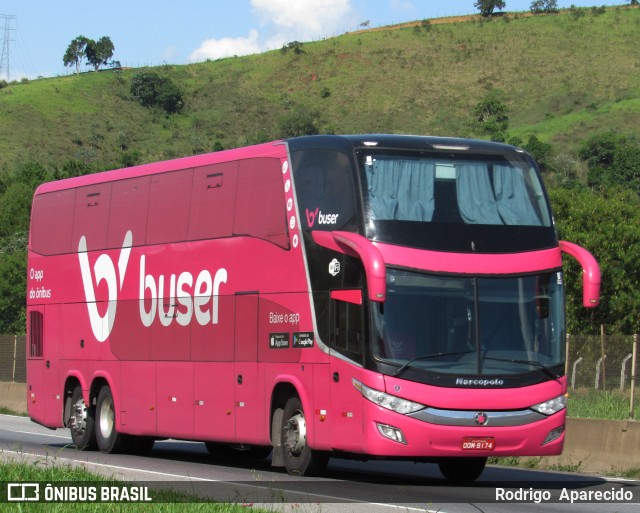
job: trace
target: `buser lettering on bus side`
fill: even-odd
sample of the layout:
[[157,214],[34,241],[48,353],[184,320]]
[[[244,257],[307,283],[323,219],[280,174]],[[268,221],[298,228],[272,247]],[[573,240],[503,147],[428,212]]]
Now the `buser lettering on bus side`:
[[[200,325],[219,324],[219,303],[218,296],[221,283],[227,283],[227,271],[223,268],[218,269],[213,278],[208,270],[201,270],[194,282],[193,275],[186,271],[179,274],[172,274],[169,279],[169,289],[165,295],[165,276],[161,275],[156,279],[152,274],[146,274],[146,255],[141,255],[140,260],[140,291],[139,300],[140,317],[145,327],[149,327],[154,321],[157,310],[159,320],[164,327],[169,326],[174,318],[181,326],[187,326],[195,315],[196,320]],[[148,312],[145,306],[145,296],[148,292],[147,299],[151,298],[151,306]],[[165,310],[163,298],[171,299],[169,309]],[[177,311],[174,299],[184,308]]]

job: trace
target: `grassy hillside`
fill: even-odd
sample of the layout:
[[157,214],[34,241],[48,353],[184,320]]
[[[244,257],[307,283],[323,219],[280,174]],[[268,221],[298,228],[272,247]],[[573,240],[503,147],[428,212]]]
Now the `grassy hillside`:
[[25,332],[26,245],[31,197],[38,183],[66,176],[277,139],[286,134],[290,119],[314,122],[320,132],[347,133],[386,132],[478,137],[471,127],[474,107],[489,93],[508,108],[509,125],[505,138],[518,137],[541,163],[550,192],[559,237],[586,246],[600,262],[603,279],[600,307],[594,311],[581,308],[580,269],[568,259],[566,271],[568,326],[570,333],[599,333],[603,323],[609,333],[627,334],[640,332],[640,139],[636,130],[640,123],[640,8],[621,7],[602,9],[574,9],[553,15],[507,15],[491,20],[470,17],[459,20],[435,20],[360,32],[311,43],[281,51],[185,66],[169,66],[150,70],[173,82],[183,93],[184,107],[180,113],[169,115],[158,108],[145,108],[132,97],[131,84],[139,82],[141,70],[108,71],[13,84],[0,89],[0,277],[0,333]]
[[320,131],[342,133],[384,132],[473,136],[468,126],[471,109],[486,92],[496,89],[509,109],[509,133],[526,140],[531,134],[570,154],[589,136],[601,132],[634,133],[640,124],[640,8],[608,8],[604,14],[588,9],[551,15],[526,16],[510,14],[490,21],[472,17],[460,22],[420,24],[398,28],[365,31],[302,45],[303,53],[274,51],[260,55],[226,59],[193,65],[164,67],[154,70],[174,81],[184,93],[185,107],[181,114],[168,116],[157,110],[144,108],[130,97],[130,80],[139,70],[93,73],[14,84],[0,90],[0,170],[8,170],[31,159],[51,165],[74,159],[90,163],[97,169],[119,166],[127,154],[142,162],[212,150],[216,144],[225,148],[281,137],[281,118],[293,112],[318,112]]

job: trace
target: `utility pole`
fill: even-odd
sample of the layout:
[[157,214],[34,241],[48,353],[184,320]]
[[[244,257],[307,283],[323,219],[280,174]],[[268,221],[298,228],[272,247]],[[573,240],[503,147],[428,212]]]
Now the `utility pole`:
[[17,30],[11,26],[12,22],[17,16],[11,15],[0,14],[0,20],[4,20],[2,51],[0,55],[0,76],[4,70],[6,74],[7,81],[10,82],[10,43],[14,41],[11,37],[11,32]]

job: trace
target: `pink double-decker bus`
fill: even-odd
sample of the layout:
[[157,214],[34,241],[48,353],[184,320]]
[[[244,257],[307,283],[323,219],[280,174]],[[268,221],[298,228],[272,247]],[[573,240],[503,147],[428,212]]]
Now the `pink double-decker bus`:
[[550,208],[536,165],[525,151],[508,145],[463,139],[382,135],[304,137],[101,173],[44,184],[37,189],[33,202],[28,260],[27,327],[28,408],[31,419],[50,428],[68,427],[77,449],[145,452],[160,438],[203,441],[211,454],[271,455],[272,464],[299,476],[320,472],[330,456],[435,461],[448,480],[474,480],[482,473],[488,456],[560,454],[563,445],[566,414],[565,332],[562,252],[577,258],[583,267],[584,307],[597,306],[600,280],[598,265],[586,250],[557,238]]

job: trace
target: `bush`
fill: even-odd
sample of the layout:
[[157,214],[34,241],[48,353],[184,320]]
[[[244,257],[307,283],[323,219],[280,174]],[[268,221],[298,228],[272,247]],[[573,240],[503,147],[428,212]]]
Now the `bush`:
[[181,91],[178,88],[170,79],[159,76],[157,73],[149,71],[142,71],[133,76],[131,83],[131,94],[139,103],[145,107],[152,107],[157,106],[161,108],[166,112],[170,114],[180,112],[184,105]]
[[309,110],[302,108],[298,108],[291,113],[281,118],[280,127],[280,137],[283,138],[294,137],[308,135],[317,135],[319,132],[319,113],[313,110]]

